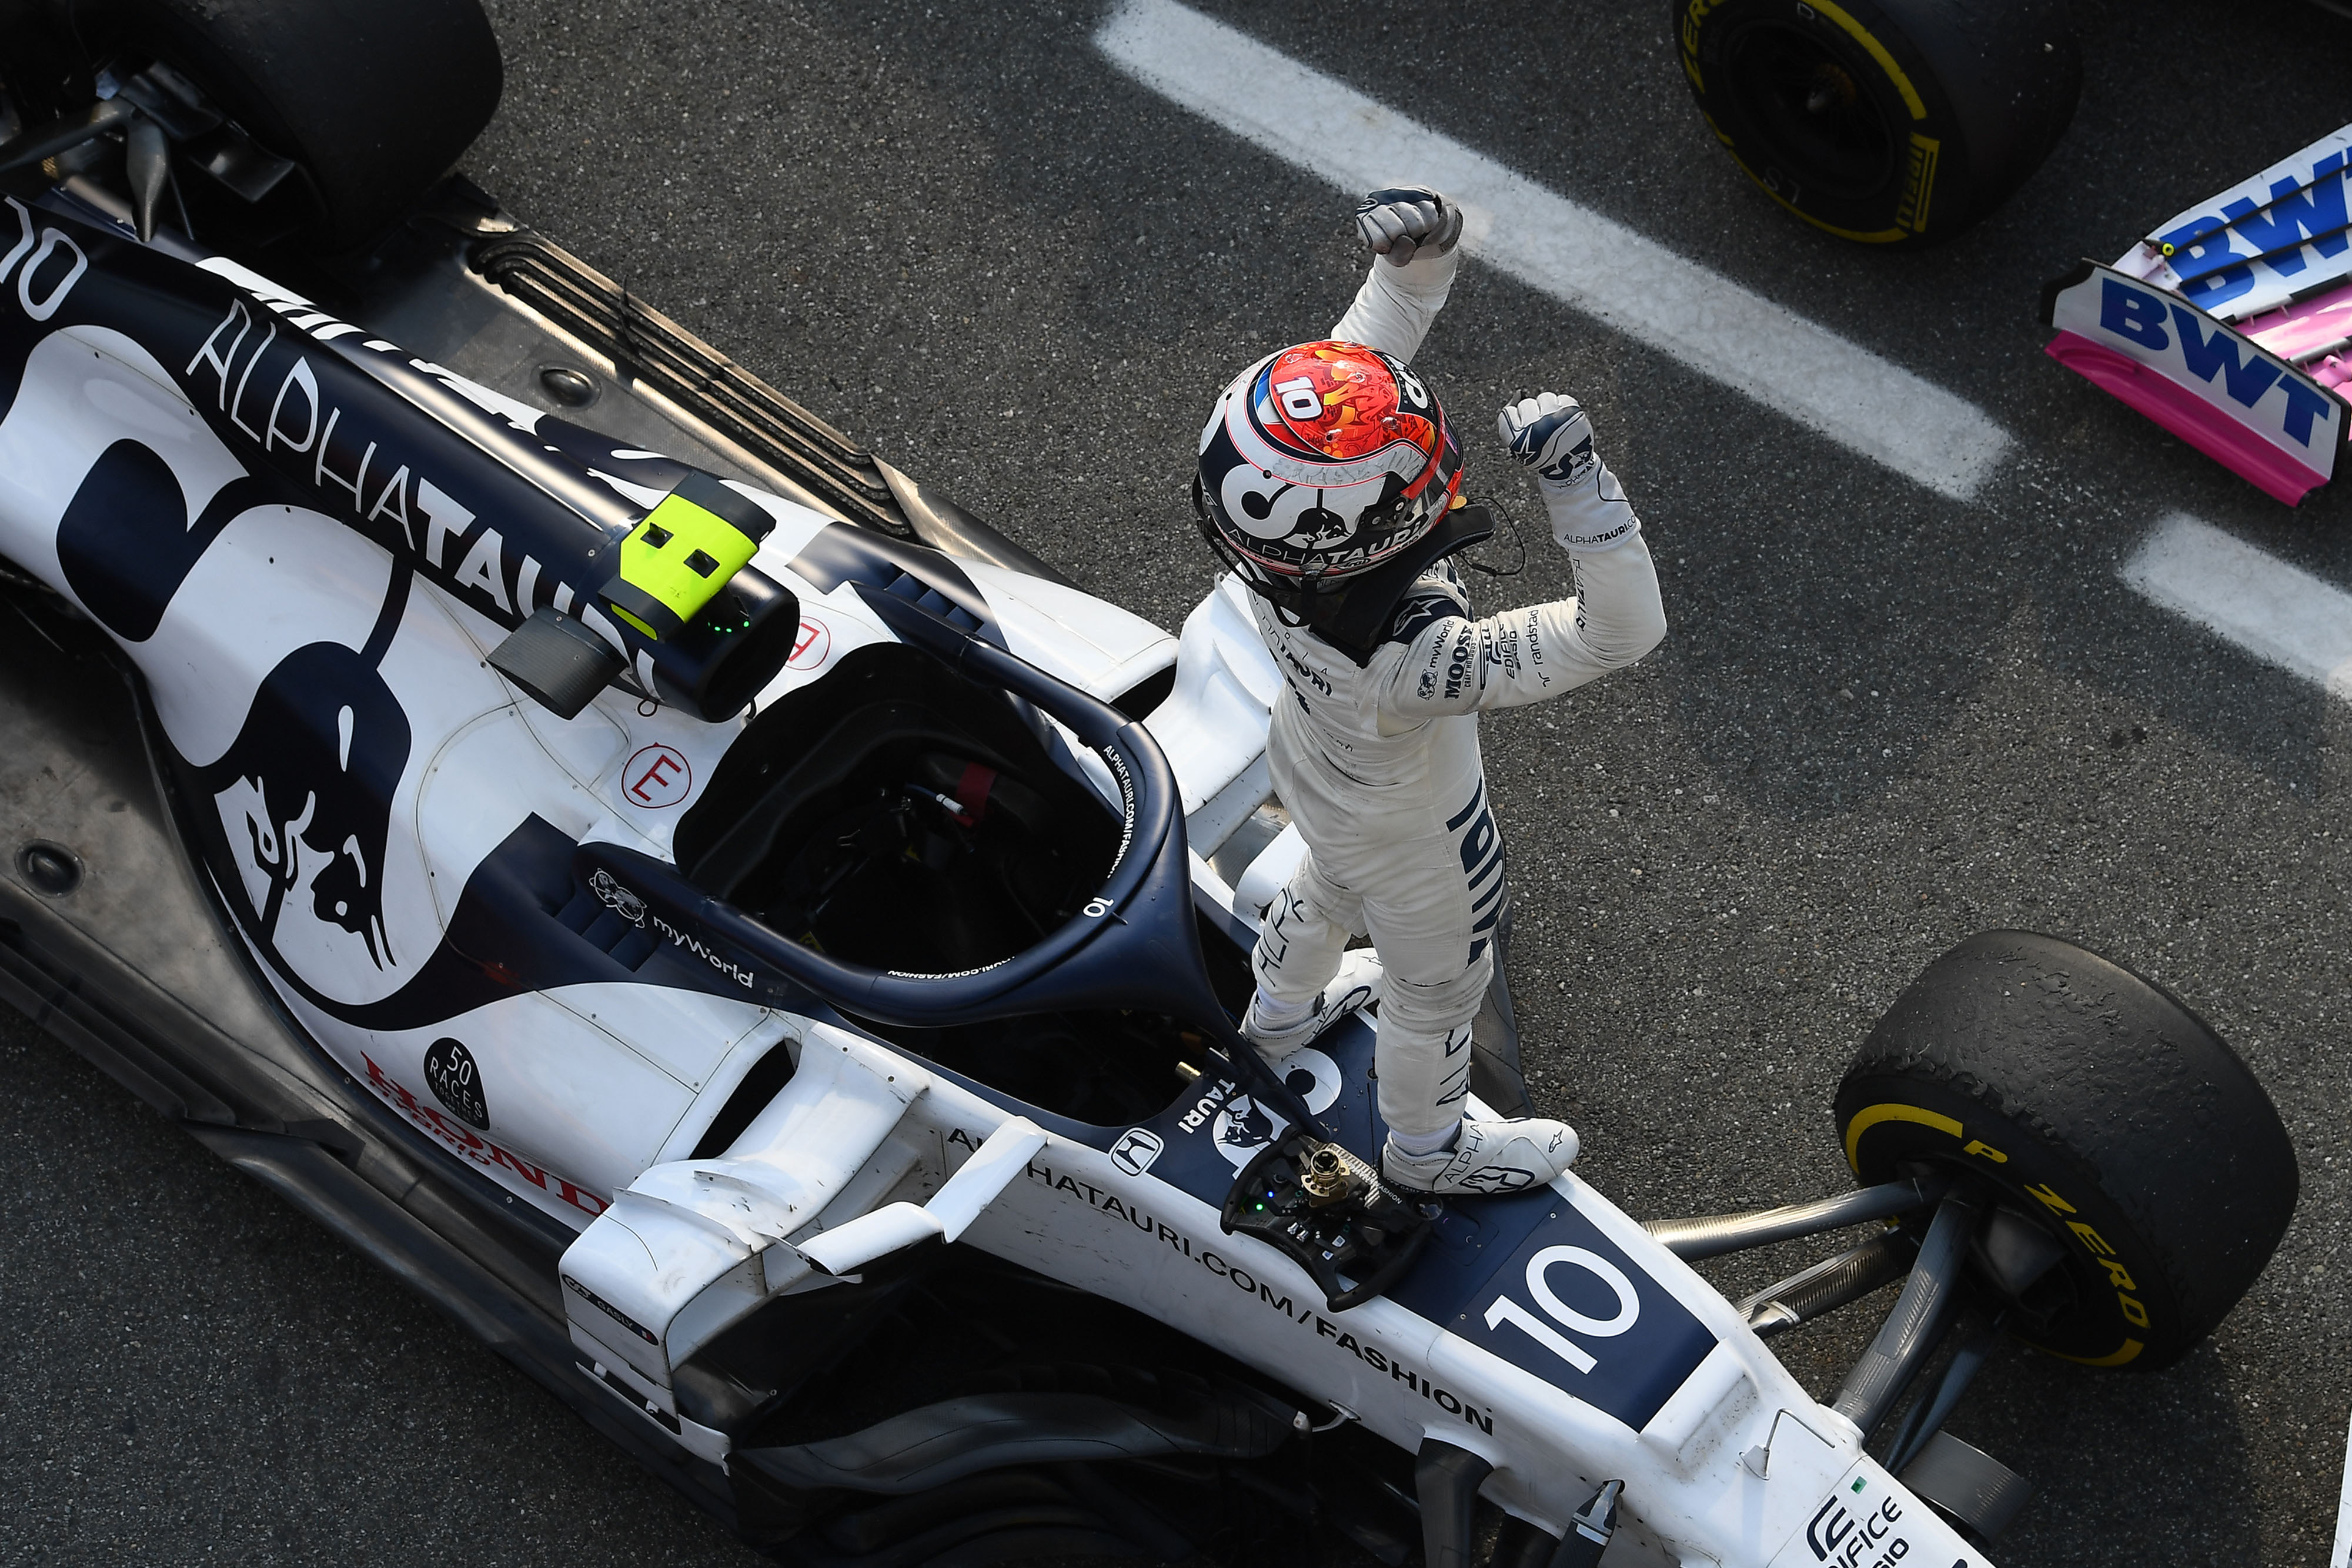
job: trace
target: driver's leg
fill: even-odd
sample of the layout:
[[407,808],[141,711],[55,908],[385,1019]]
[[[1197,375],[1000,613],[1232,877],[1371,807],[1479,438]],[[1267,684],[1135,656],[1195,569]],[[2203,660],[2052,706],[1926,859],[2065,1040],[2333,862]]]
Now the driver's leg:
[[1389,1130],[1381,1166],[1390,1181],[1412,1189],[1463,1196],[1513,1191],[1549,1182],[1573,1162],[1578,1147],[1575,1134],[1565,1124],[1542,1118],[1467,1119],[1474,1025],[1496,967],[1489,936],[1500,910],[1499,848],[1490,822],[1472,835],[1469,827],[1385,850],[1378,894],[1363,899],[1363,917],[1385,967],[1375,1051],[1379,1111]]
[[1278,1061],[1370,998],[1379,967],[1371,954],[1346,954],[1348,939],[1363,933],[1361,904],[1356,894],[1325,875],[1310,849],[1269,907],[1252,956],[1257,985],[1240,1030],[1268,1061]]
[[1379,895],[1364,899],[1363,916],[1385,971],[1375,1054],[1379,1109],[1391,1132],[1409,1152],[1429,1152],[1447,1146],[1465,1113],[1468,1092],[1471,1028],[1494,970],[1490,946],[1474,936],[1471,899],[1457,853],[1449,840],[1437,837],[1391,848]]

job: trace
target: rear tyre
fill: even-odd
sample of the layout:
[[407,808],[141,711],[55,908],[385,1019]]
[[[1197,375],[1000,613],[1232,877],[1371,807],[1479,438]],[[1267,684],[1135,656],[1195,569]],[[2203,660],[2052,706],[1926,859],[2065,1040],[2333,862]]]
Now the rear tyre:
[[2063,0],[1673,0],[1673,13],[1685,70],[1707,124],[1750,178],[1797,216],[1851,241],[1897,246],[1929,245],[1960,233],[1997,206],[2039,166],[2070,121],[2079,94],[2082,61]]
[[2292,1218],[2299,1183],[2293,1147],[2268,1095],[2224,1040],[2174,997],[2107,960],[2056,937],[2015,930],[1974,936],[1936,961],[1893,1005],[1860,1049],[1835,1097],[1836,1123],[1857,1177],[1867,1185],[1937,1169],[1963,1173],[1996,1190],[2000,1202],[2059,1243],[2058,1259],[2014,1325],[2026,1343],[2087,1364],[2151,1370],[2178,1359],[2215,1327],[2258,1276]]
[[162,59],[194,80],[213,102],[269,151],[301,166],[316,191],[320,212],[303,237],[330,250],[359,246],[379,235],[459,158],[494,113],[503,84],[498,45],[478,0],[79,0],[76,22],[94,47]]

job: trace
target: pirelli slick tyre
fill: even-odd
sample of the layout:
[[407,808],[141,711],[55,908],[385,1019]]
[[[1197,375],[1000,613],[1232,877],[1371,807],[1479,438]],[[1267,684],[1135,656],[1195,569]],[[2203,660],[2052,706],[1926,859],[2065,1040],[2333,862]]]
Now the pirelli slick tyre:
[[2299,1184],[2294,1149],[2268,1095],[2225,1041],[2169,993],[2092,952],[2044,934],[1996,930],[1969,938],[1936,961],[1898,998],[1859,1050],[1835,1097],[1835,1119],[1851,1165],[1864,1184],[1937,1168],[1965,1173],[1995,1189],[2000,1206],[2023,1216],[2058,1245],[2058,1256],[2011,1323],[2027,1343],[2087,1364],[2149,1370],[2171,1363],[2215,1328],[2261,1272],[2292,1216]]
[[2082,62],[2063,0],[1672,0],[1682,65],[1707,123],[1744,172],[1780,204],[1806,221],[1852,241],[1897,246],[1932,244],[1964,231],[1998,205],[2039,166],[2070,121],[2079,93]]
[[267,150],[298,165],[317,196],[318,210],[301,230],[303,239],[330,250],[361,246],[379,235],[457,161],[492,117],[503,87],[499,46],[478,0],[76,0],[73,20],[86,45],[128,57],[153,56],[184,74]]

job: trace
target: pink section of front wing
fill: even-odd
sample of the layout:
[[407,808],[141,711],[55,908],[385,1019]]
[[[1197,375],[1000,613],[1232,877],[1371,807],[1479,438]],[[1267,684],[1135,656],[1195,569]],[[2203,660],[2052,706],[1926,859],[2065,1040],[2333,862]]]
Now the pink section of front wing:
[[2332,350],[2352,340],[2352,284],[2347,284],[2298,303],[2237,323],[2237,330],[2271,353],[2300,365],[2324,350]]
[[2148,367],[2075,333],[2062,331],[2045,352],[2284,504],[2294,506],[2330,476],[2304,464]]

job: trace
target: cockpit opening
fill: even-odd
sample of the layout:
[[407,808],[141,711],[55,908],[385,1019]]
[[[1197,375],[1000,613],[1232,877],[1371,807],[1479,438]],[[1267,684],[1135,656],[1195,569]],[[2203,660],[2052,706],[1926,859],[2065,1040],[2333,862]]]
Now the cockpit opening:
[[849,653],[834,671],[760,714],[727,754],[704,798],[680,824],[673,848],[690,880],[793,941],[847,963],[906,974],[953,975],[1014,956],[1076,915],[1106,877],[1118,844],[1118,821],[1086,784],[1058,768],[1013,703],[911,648],[880,644]]
[[[762,711],[735,743],[673,839],[677,862],[693,883],[791,941],[844,963],[908,977],[957,977],[1021,956],[1066,925],[1102,890],[1118,852],[1122,819],[1040,738],[1050,732],[1022,705],[912,647],[885,643],[854,651],[824,677]],[[1141,1008],[1037,1012],[968,1023],[861,1023],[903,1048],[1053,1113],[1096,1124],[1131,1122],[1157,1113],[1215,1063],[1200,1031],[1163,1013]],[[1216,990],[1246,998],[1246,956],[1221,934],[1202,929]]]

